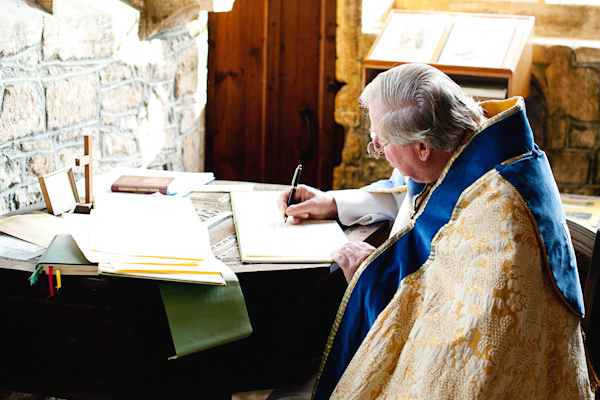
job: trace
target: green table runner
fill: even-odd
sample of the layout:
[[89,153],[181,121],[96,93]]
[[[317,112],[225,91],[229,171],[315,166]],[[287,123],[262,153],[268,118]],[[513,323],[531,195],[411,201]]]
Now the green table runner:
[[159,286],[167,316],[176,354],[168,359],[174,359],[203,350],[247,337],[253,333],[239,281],[234,273],[228,269],[223,274],[227,284],[223,286],[161,281]]

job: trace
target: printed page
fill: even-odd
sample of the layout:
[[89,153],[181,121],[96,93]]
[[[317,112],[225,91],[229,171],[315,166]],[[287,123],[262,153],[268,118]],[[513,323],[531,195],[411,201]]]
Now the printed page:
[[284,224],[283,215],[279,210],[276,203],[281,192],[265,191],[239,192],[231,194],[236,228],[242,261],[251,262],[332,262],[330,252],[348,242],[344,232],[336,221],[309,220],[297,225],[292,225],[291,220]]
[[438,60],[437,64],[469,66],[474,67],[501,68],[515,31],[517,23],[515,19],[471,17],[457,16],[454,20],[454,25],[450,33],[443,50]]
[[431,62],[439,43],[446,28],[450,21],[450,16],[446,15],[393,13],[384,31],[380,36],[376,45],[369,57],[371,59],[377,60],[411,62],[419,62],[426,63]]

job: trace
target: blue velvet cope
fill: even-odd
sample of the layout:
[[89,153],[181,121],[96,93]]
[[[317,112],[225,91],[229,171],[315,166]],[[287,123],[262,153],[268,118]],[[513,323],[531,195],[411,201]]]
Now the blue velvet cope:
[[[412,229],[396,235],[382,246],[389,246],[371,261],[355,284],[348,298],[346,306],[322,368],[314,399],[328,399],[341,376],[379,314],[385,308],[396,292],[402,279],[418,270],[431,255],[431,243],[434,236],[449,220],[461,194],[487,172],[494,168],[520,192],[534,215],[554,279],[561,294],[573,311],[583,315],[583,298],[574,256],[565,228],[566,222],[558,190],[545,154],[534,144],[532,132],[524,111],[520,109],[487,127],[475,135],[454,161],[440,185],[432,189],[421,213],[415,221]],[[423,186],[409,180],[409,196],[420,192]],[[504,161],[521,156],[517,161],[503,165]]]

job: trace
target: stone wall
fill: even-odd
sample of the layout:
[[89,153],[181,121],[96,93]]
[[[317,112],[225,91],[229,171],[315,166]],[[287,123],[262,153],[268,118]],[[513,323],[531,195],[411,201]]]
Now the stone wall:
[[184,27],[172,29],[140,42],[137,35],[139,12],[117,1],[54,0],[54,11],[51,15],[31,6],[22,0],[3,0],[0,16],[0,215],[42,200],[38,177],[68,167],[73,167],[77,179],[82,177],[83,167],[75,167],[75,158],[83,155],[83,135],[92,134],[94,148],[102,157],[95,165],[95,173],[106,171],[117,165],[187,171],[202,171],[204,163],[204,126],[203,115],[206,93],[206,61],[207,49],[206,12],[200,12],[199,17]]
[[[421,0],[396,0],[395,7],[404,9],[532,15],[536,16],[533,47],[532,90],[526,101],[527,109],[537,143],[548,154],[558,186],[564,192],[594,195],[600,195],[600,108],[600,41],[596,40],[600,21],[600,7],[556,5],[552,6],[535,3],[513,2]],[[377,35],[361,33],[361,0],[338,0],[338,44],[337,79],[347,83],[336,98],[336,121],[346,128],[346,139],[341,163],[334,171],[334,187],[338,189],[358,187],[388,176],[391,171],[386,160],[375,161],[367,157],[365,148],[369,140],[368,122],[358,106],[357,99],[362,89],[362,60],[367,54]]]

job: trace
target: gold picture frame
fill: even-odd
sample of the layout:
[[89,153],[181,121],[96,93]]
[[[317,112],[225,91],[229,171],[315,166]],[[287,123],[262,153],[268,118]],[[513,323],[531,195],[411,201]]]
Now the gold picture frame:
[[47,175],[38,177],[48,212],[54,215],[58,215],[71,210],[79,203],[79,197],[73,173],[72,168],[67,168]]

